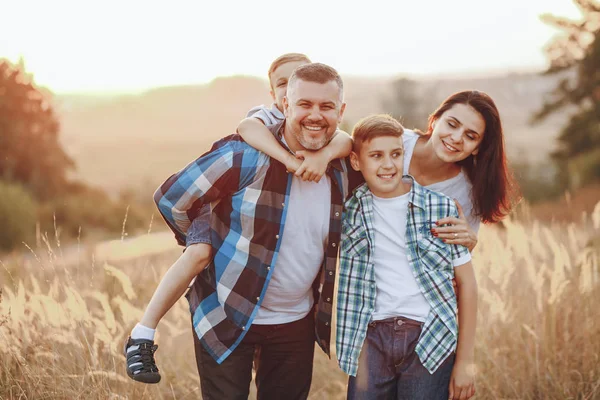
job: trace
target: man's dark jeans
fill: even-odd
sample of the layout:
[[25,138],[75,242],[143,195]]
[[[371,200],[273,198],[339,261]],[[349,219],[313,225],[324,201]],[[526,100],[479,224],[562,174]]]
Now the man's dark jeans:
[[366,338],[359,359],[357,377],[350,377],[348,385],[348,400],[374,399],[447,400],[449,396],[449,386],[451,374],[454,363],[454,354],[444,361],[442,365],[432,374],[422,365],[415,351],[416,345],[421,332],[422,323],[402,317],[397,317],[373,322],[369,325]]
[[247,399],[251,382],[253,361],[256,367],[257,400],[270,400],[283,399],[288,400],[307,399],[311,384],[315,341],[314,313],[310,312],[305,318],[291,323],[274,325],[253,325],[237,348],[219,365],[204,348],[194,332],[195,351],[203,400],[222,400]]

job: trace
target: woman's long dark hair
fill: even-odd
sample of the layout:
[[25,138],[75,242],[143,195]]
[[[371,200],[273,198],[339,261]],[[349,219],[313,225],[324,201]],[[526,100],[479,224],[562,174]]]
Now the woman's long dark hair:
[[502,126],[498,110],[493,100],[487,94],[477,91],[461,91],[450,96],[429,116],[427,134],[431,136],[434,121],[438,120],[442,114],[457,104],[469,105],[479,113],[485,121],[485,130],[482,141],[479,145],[477,155],[471,155],[458,163],[466,172],[468,177],[472,184],[472,191],[473,207],[476,215],[485,223],[497,222],[507,215],[520,198],[520,192],[512,174],[507,164]]

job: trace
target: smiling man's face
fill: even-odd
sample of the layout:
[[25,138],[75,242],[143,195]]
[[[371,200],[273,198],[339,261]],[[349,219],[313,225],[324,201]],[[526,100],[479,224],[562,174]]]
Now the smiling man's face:
[[322,83],[313,82],[296,79],[289,88],[283,102],[286,119],[285,138],[291,150],[295,151],[304,149],[311,150],[318,150],[327,145],[334,135],[338,125],[341,121],[345,107],[342,98],[341,90],[335,80]]

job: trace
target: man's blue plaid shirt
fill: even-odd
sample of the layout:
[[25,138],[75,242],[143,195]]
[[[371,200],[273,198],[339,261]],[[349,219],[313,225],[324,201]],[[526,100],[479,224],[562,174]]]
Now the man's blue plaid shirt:
[[[212,149],[163,183],[155,193],[154,198],[160,212],[181,245],[185,244],[186,231],[204,204],[212,203],[211,236],[214,259],[197,278],[187,294],[195,332],[206,350],[220,363],[237,347],[250,327],[265,294],[275,266],[286,219],[286,208],[292,182],[292,174],[288,173],[284,165],[245,143],[239,135],[232,135],[215,143]],[[332,307],[337,255],[341,232],[341,219],[344,200],[348,192],[348,177],[346,163],[341,160],[333,160],[326,173],[331,180],[331,204],[328,242],[321,270],[315,281],[316,325],[317,342],[329,355]],[[279,136],[282,124],[268,127]],[[316,290],[321,282],[322,286],[319,296]],[[307,203],[307,213],[311,209]]]
[[[449,216],[459,217],[455,202],[443,194],[431,191],[421,186],[411,177],[407,175],[403,178],[412,180],[406,227],[406,245],[409,264],[420,288],[431,308],[424,325],[415,350],[423,364],[432,374],[456,348],[458,334],[457,317],[457,302],[452,283],[454,275],[454,265],[466,264],[471,258],[468,249],[463,246],[446,244],[431,234],[430,230],[437,220]],[[340,265],[337,304],[337,320],[336,351],[339,364],[343,371],[350,375],[356,375],[360,353],[375,306],[376,282],[372,258],[374,249],[374,215],[372,194],[365,183],[357,188],[345,204],[340,252]]]

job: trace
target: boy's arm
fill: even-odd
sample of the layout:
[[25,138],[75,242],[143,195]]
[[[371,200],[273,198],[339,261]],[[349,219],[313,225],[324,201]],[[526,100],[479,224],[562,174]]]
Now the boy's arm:
[[339,158],[343,158],[349,155],[352,149],[353,142],[350,136],[344,131],[338,129],[330,143],[321,149],[316,151],[300,151],[296,152],[296,156],[304,159],[301,166],[296,172],[296,176],[301,176],[304,181],[313,181],[318,182],[324,174],[329,163],[333,160]]
[[259,118],[248,117],[241,121],[238,126],[237,131],[244,140],[251,146],[277,160],[286,166],[287,170],[291,172],[296,172],[301,165],[301,161],[296,158],[283,147],[278,142],[273,135]]
[[459,329],[458,340],[455,363],[452,373],[450,384],[450,399],[459,399],[470,398],[474,393],[474,350],[476,323],[478,289],[472,264],[470,261],[465,264],[455,267],[455,277],[457,286],[458,308],[458,323]]

